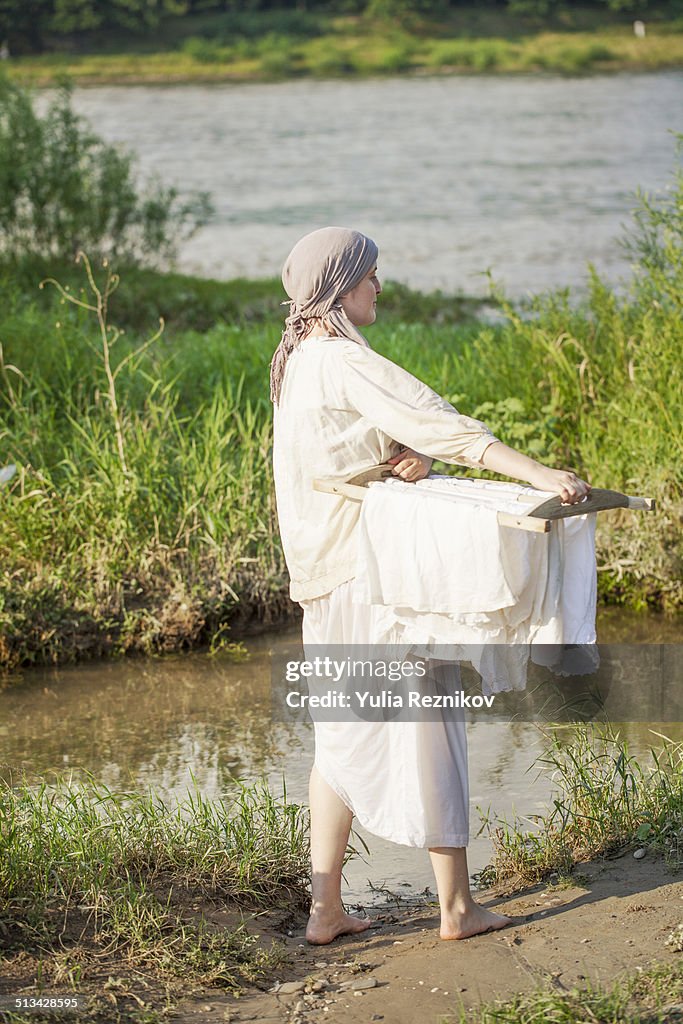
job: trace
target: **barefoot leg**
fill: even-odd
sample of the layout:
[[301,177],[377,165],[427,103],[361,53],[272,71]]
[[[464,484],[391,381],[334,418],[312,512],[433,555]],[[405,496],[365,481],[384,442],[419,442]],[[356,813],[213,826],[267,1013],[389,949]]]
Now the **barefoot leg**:
[[327,944],[340,934],[361,932],[370,927],[371,922],[345,914],[341,899],[341,879],[343,860],[349,836],[353,814],[340,798],[325,781],[314,765],[312,770],[309,787],[311,826],[312,892],[311,911],[306,933],[307,940],[313,944]]
[[440,934],[442,939],[463,939],[483,932],[500,929],[511,923],[511,918],[487,910],[476,903],[471,896],[466,851],[465,847],[436,847],[429,850],[436,881],[441,913],[441,923]]

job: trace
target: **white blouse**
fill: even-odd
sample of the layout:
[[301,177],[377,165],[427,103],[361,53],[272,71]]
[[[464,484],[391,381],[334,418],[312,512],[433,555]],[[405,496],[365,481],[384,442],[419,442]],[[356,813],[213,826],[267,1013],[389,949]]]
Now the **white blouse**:
[[275,405],[273,462],[279,526],[290,579],[291,599],[299,601],[320,597],[356,575],[357,529],[362,505],[341,496],[313,491],[314,478],[330,478],[341,482],[396,455],[403,446],[448,463],[479,467],[484,450],[497,439],[482,422],[462,415],[432,389],[393,362],[371,350],[345,338],[309,337],[288,357],[278,406]]

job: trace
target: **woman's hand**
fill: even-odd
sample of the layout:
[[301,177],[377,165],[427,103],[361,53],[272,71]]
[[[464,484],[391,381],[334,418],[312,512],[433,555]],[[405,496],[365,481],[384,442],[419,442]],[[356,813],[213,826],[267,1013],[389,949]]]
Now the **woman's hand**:
[[426,477],[431,469],[433,459],[419,454],[410,449],[405,449],[397,455],[386,461],[394,467],[393,474],[408,482],[415,482]]
[[560,495],[563,502],[572,504],[580,501],[590,493],[592,486],[580,478],[572,471],[557,470],[538,464],[538,468],[529,477],[529,483],[534,487],[540,490],[549,491]]

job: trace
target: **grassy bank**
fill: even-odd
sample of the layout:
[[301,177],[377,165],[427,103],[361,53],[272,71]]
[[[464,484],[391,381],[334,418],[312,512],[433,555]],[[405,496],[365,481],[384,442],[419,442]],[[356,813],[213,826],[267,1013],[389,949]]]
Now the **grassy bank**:
[[[269,988],[275,977],[293,973],[310,984],[313,968],[277,940],[300,928],[307,904],[307,820],[300,807],[274,797],[262,786],[238,788],[226,802],[209,801],[194,792],[178,804],[166,804],[153,794],[114,793],[87,777],[79,784],[59,780],[50,786],[0,785],[0,995],[79,995],[79,1020],[157,1023],[181,1000],[186,1011],[193,996],[197,1019],[217,1019],[211,1003],[220,992],[244,993],[238,1009],[249,1015],[249,987]],[[666,856],[673,873],[683,866],[683,778],[681,745],[666,743],[652,753],[650,763],[637,763],[620,737],[582,728],[564,744],[555,740],[547,756],[535,765],[550,770],[562,766],[556,779],[555,810],[537,823],[549,850],[557,851],[559,834],[577,862],[644,845],[651,857]],[[653,1014],[680,997],[683,976],[669,963],[665,970],[649,963],[646,970],[606,988],[548,989],[468,1011],[459,1019],[477,1024],[539,1020],[604,1022],[667,1019]],[[566,870],[566,863],[552,854],[544,859],[544,871],[520,872],[520,857],[496,838],[511,826],[495,820],[496,876],[512,891],[520,891],[552,869]],[[662,935],[660,957],[683,949],[680,927]],[[324,987],[327,996],[339,996],[343,980],[328,972]],[[393,928],[389,920],[385,933],[407,939],[410,932]],[[342,944],[331,959],[349,961]],[[370,968],[358,958],[356,969]],[[61,1019],[45,1013],[39,1020]],[[615,811],[608,823],[610,802]]]
[[[35,976],[48,992],[73,990],[81,995],[79,1019],[117,1019],[106,1015],[132,1008],[158,1010],[193,988],[206,985],[238,992],[244,984],[266,977],[285,959],[283,945],[264,942],[241,920],[265,911],[280,920],[283,934],[291,915],[307,905],[308,852],[304,813],[299,806],[274,798],[264,786],[238,789],[229,802],[208,802],[195,792],[173,807],[152,794],[114,793],[90,780],[81,785],[61,781],[52,786],[0,786],[0,960],[3,979],[0,994],[35,989]],[[224,914],[222,925],[211,913],[212,907]]]
[[[277,526],[271,474],[271,408],[267,396],[267,364],[280,336],[281,292],[274,282],[209,282],[129,268],[108,302],[109,319],[125,332],[104,347],[96,313],[68,300],[97,301],[81,267],[52,267],[64,289],[37,286],[47,266],[27,263],[0,269],[3,462],[20,467],[13,482],[0,490],[0,664],[4,666],[124,653],[177,650],[200,644],[219,647],[254,621],[267,626],[292,613]],[[539,297],[523,318],[508,307],[504,323],[494,326],[474,320],[472,303],[387,287],[379,321],[368,333],[373,346],[429,383],[464,412],[485,420],[502,439],[553,465],[571,465],[597,485],[655,497],[657,515],[607,514],[599,518],[598,557],[602,599],[638,607],[680,609],[683,592],[680,568],[681,434],[676,412],[681,391],[680,338],[681,288],[680,223],[658,224],[662,247],[645,251],[631,293],[620,299],[595,277],[587,301],[576,306],[564,292]],[[97,287],[104,288],[109,269],[96,268]],[[154,338],[159,314],[167,320],[164,333]]]
[[421,19],[413,15],[405,22],[281,11],[201,15],[169,21],[148,38],[112,33],[56,41],[52,53],[12,58],[7,65],[9,74],[23,82],[44,86],[52,84],[66,73],[78,84],[112,84],[278,80],[305,76],[320,77],[379,75],[406,73],[530,73],[542,71],[567,74],[627,70],[650,70],[683,66],[683,22],[650,15],[645,38],[635,38],[630,15],[579,8],[540,19],[475,7],[455,9],[445,20]]
[[[650,751],[649,759],[636,760],[619,734],[590,725],[580,727],[563,740],[558,732],[551,734],[547,751],[534,763],[541,773],[552,775],[554,787],[550,811],[524,819],[485,821],[494,848],[494,859],[480,875],[480,884],[508,894],[527,890],[542,882],[558,890],[582,884],[581,864],[629,856],[638,848],[647,856],[663,856],[673,877],[683,870],[683,746],[667,741]],[[543,1019],[572,1024],[577,1020],[602,1024],[677,1020],[683,991],[683,964],[651,963],[633,973],[621,974],[608,984],[584,984],[573,988],[558,983],[458,1013],[459,1024],[527,1024]],[[658,960],[666,952],[679,953],[683,948],[683,923],[662,936]]]
[[630,753],[627,742],[616,733],[600,731],[594,726],[579,726],[568,743],[553,733],[548,750],[535,762],[540,770],[551,775],[556,789],[550,812],[534,817],[531,826],[521,820],[485,822],[494,847],[494,858],[481,875],[480,882],[483,886],[495,884],[512,892],[555,876],[555,881],[566,880],[577,865],[594,858],[618,855],[638,847],[661,854],[674,872],[683,869],[683,745],[668,742],[650,754],[650,764],[642,764]]

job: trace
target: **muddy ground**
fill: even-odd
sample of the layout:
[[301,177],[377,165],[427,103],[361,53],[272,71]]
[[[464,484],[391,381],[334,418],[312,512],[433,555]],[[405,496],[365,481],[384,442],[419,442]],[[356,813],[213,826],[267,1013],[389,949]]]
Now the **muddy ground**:
[[[650,966],[681,963],[683,956],[665,941],[683,920],[683,873],[673,874],[660,858],[649,853],[638,861],[630,853],[616,859],[591,862],[577,867],[570,887],[540,885],[512,895],[491,889],[477,898],[485,905],[513,916],[516,923],[503,930],[453,942],[439,940],[438,906],[432,898],[411,903],[398,896],[366,910],[375,923],[372,930],[359,937],[340,937],[328,946],[309,947],[304,938],[305,913],[285,910],[253,915],[207,903],[191,908],[218,927],[233,929],[242,920],[263,946],[285,942],[286,958],[268,981],[247,987],[239,998],[218,987],[200,989],[188,981],[186,991],[176,977],[168,987],[153,973],[128,963],[103,963],[68,983],[68,962],[79,959],[65,950],[61,979],[54,976],[52,957],[46,957],[43,989],[53,994],[80,993],[83,1009],[95,1002],[99,1008],[85,1020],[112,1021],[148,1020],[146,1012],[167,1006],[160,1019],[175,1024],[258,1022],[262,1024],[367,1024],[381,1020],[388,1024],[444,1024],[457,1020],[457,1011],[543,986],[562,990],[597,981],[608,987],[621,975],[632,975]],[[10,993],[39,994],[40,957],[19,954],[6,959],[0,970],[0,1012]],[[683,1021],[683,1006],[679,1005],[657,1020]],[[60,1019],[79,1020],[80,1011]]]
[[[503,930],[452,943],[439,940],[437,906],[376,908],[369,911],[378,926],[362,937],[341,937],[327,947],[310,947],[303,937],[304,917],[294,935],[286,937],[291,966],[278,972],[279,983],[266,992],[254,987],[238,999],[207,993],[204,999],[195,996],[179,1004],[170,1019],[177,1024],[206,1020],[276,1022],[355,1024],[378,1021],[388,1024],[443,1024],[461,1004],[466,1008],[543,985],[569,989],[588,981],[610,985],[621,972],[631,973],[658,963],[672,963],[683,956],[666,945],[666,939],[683,918],[683,876],[672,874],[661,860],[649,855],[640,861],[629,854],[618,859],[580,865],[571,888],[539,886],[512,897],[488,891],[481,902],[517,918],[519,922]],[[283,937],[264,928],[262,938]]]

